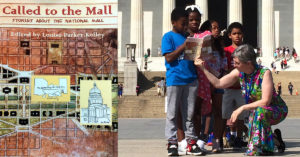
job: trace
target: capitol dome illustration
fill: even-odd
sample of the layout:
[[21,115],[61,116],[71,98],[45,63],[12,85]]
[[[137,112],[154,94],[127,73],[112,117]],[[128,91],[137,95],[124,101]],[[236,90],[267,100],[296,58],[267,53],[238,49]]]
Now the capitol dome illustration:
[[110,108],[105,104],[103,104],[103,98],[100,90],[97,86],[96,83],[94,83],[93,88],[89,90],[88,104],[88,108],[82,108],[81,111],[81,123],[88,124],[110,123]]

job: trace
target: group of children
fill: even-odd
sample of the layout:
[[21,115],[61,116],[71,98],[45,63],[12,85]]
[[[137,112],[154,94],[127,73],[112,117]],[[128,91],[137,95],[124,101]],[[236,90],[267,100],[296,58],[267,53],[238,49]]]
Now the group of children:
[[[233,44],[225,48],[223,38],[220,34],[220,29],[217,21],[212,20],[206,21],[200,27],[201,19],[201,13],[198,6],[192,5],[185,8],[175,8],[171,14],[171,18],[173,29],[165,34],[162,39],[162,54],[165,58],[167,90],[167,109],[165,135],[168,141],[168,155],[172,156],[182,154],[205,155],[204,145],[207,141],[208,137],[210,120],[213,119],[213,131],[214,135],[212,148],[212,152],[222,152],[224,143],[223,138],[226,125],[230,127],[230,136],[229,141],[231,146],[239,148],[248,144],[242,140],[242,132],[247,132],[247,128],[244,124],[244,120],[248,117],[247,111],[240,115],[237,122],[233,124],[228,121],[233,111],[246,103],[242,95],[241,89],[239,81],[229,88],[225,89],[218,89],[213,87],[201,70],[196,68],[193,61],[184,59],[184,51],[186,47],[186,40],[187,36],[196,37],[203,32],[210,31],[212,37],[211,54],[212,57],[206,61],[206,67],[215,73],[216,77],[220,78],[234,69],[233,64],[232,54],[235,49],[243,43],[243,28],[241,24],[237,22],[230,24],[226,34]],[[206,116],[206,122],[204,131],[201,135],[201,117]]]

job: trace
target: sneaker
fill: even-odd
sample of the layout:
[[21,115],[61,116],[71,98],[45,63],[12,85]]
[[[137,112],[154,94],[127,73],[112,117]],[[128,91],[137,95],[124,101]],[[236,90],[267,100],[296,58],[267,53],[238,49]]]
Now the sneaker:
[[235,145],[235,136],[234,135],[230,135],[228,142],[230,147],[234,147]]
[[201,134],[200,137],[200,139],[206,143],[208,142],[208,140],[209,136],[206,134]]
[[168,143],[168,149],[167,147],[168,152],[168,156],[178,156],[178,145],[176,144]]
[[212,146],[213,145],[212,140],[213,138],[214,140],[214,136],[213,133],[211,133],[208,138],[207,145],[208,146]]
[[197,141],[197,145],[198,145],[200,149],[204,150],[205,149],[204,146],[205,146],[205,142],[202,140],[198,139]]
[[241,149],[242,148],[242,144],[243,142],[241,138],[237,137],[234,139],[234,144],[233,148],[236,149]]
[[235,139],[235,146],[233,146],[238,148],[247,147],[248,146],[248,142],[243,141],[243,139],[238,137]]
[[220,148],[222,152],[224,149],[224,145],[223,138],[221,138],[220,141]]
[[216,139],[213,139],[212,142],[213,143],[212,148],[212,153],[220,153],[221,151],[220,144],[220,140]]
[[275,129],[274,132],[273,136],[274,134],[274,143],[277,147],[279,153],[283,153],[285,150],[285,144],[282,139],[281,131],[279,129]]
[[241,137],[241,146],[243,147],[247,147],[248,146],[248,142],[245,142]]
[[202,140],[198,139],[197,144],[202,151],[206,154],[208,152],[205,148],[205,142]]
[[227,131],[226,136],[227,141],[229,141],[229,140],[231,136],[230,132],[228,132]]
[[186,155],[187,151],[187,143],[186,139],[184,139],[180,142],[178,142],[178,154],[181,155]]
[[230,148],[228,140],[226,137],[223,137],[223,142],[224,148]]
[[200,149],[195,140],[191,140],[187,147],[188,149],[187,154],[192,155],[198,156],[203,155],[205,155],[205,153]]

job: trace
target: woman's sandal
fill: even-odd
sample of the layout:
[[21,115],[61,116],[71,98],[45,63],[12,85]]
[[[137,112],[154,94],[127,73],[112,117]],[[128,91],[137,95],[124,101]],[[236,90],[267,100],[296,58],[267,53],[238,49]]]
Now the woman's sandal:
[[281,132],[279,129],[275,129],[274,132],[274,144],[277,146],[278,150],[279,153],[283,153],[285,150],[285,144],[282,139]]

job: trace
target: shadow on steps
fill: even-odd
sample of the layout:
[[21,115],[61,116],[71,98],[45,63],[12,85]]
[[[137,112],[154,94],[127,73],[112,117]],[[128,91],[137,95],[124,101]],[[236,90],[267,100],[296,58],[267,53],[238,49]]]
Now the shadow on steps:
[[140,94],[141,94],[150,89],[156,86],[156,83],[161,80],[162,77],[165,77],[164,74],[165,76],[164,72],[154,73],[156,72],[143,72],[139,71],[138,74],[138,82],[137,80],[139,87],[140,85]]

